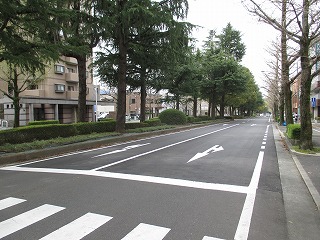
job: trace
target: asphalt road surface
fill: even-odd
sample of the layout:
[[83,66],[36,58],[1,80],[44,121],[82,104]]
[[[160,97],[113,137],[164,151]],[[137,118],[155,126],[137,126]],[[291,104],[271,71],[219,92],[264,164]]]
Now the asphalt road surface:
[[0,239],[42,239],[49,240],[64,239],[69,240],[86,239],[135,240],[224,240],[235,239],[240,240],[287,239],[287,231],[282,192],[272,125],[266,118],[248,120],[238,120],[225,124],[217,124],[176,133],[168,134],[91,150],[78,152],[14,166],[0,168]]

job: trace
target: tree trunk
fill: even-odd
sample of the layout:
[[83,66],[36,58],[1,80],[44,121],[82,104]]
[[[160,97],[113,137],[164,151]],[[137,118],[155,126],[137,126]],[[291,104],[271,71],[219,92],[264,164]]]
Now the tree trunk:
[[286,124],[293,124],[292,103],[292,92],[290,88],[289,73],[288,57],[287,50],[287,42],[286,25],[287,1],[282,1],[282,21],[281,42],[281,74],[284,98],[285,107],[286,119]]
[[212,94],[212,98],[211,109],[211,115],[212,119],[215,119],[216,117],[216,105],[215,98],[214,94]]
[[311,80],[312,82],[311,76],[311,72],[309,52],[310,47],[309,30],[309,24],[308,20],[309,10],[309,6],[310,2],[305,0],[303,2],[302,27],[302,36],[300,40],[301,77],[301,94],[300,98],[301,114],[301,120],[300,143],[300,148],[305,150],[308,149],[313,150],[312,135],[312,128],[310,108],[310,96]]
[[223,93],[221,97],[220,106],[220,117],[223,118],[224,118],[225,106],[225,94]]
[[[116,131],[121,133],[125,131],[125,126],[126,104],[126,81],[127,59],[127,41],[128,39],[127,34],[127,30],[123,24],[120,16],[119,19],[117,26],[117,38],[119,49],[118,83],[117,82],[118,93],[117,106],[116,127]],[[124,9],[127,2],[126,0],[118,0],[119,16]]]
[[79,88],[78,107],[78,122],[84,122],[88,119],[86,119],[87,115],[86,110],[86,97],[87,93],[86,74],[86,56],[77,56],[78,65],[79,83]]
[[176,109],[179,110],[180,106],[180,95],[178,94],[177,93],[175,97],[176,101]]
[[285,120],[284,119],[284,100],[283,87],[281,86],[280,94],[278,95],[280,95],[279,99],[280,97],[279,107],[280,121],[280,125],[284,125],[283,124]]
[[143,71],[141,75],[141,98],[140,115],[140,122],[144,122],[146,118],[146,100],[147,96],[146,87],[145,71]]
[[193,102],[193,117],[197,117],[197,109],[198,101],[197,97],[194,97]]
[[310,108],[310,98],[311,78],[310,80],[311,74],[311,69],[309,65],[309,58],[304,56],[308,56],[307,53],[308,55],[309,48],[305,47],[305,50],[302,49],[303,53],[302,52],[301,62],[301,66],[302,70],[301,75],[301,97],[300,95],[301,119],[300,144],[300,148],[303,149],[313,149],[312,136],[312,128]]
[[12,98],[14,109],[14,122],[13,127],[16,128],[20,126],[20,99],[19,94],[20,94],[19,90],[18,81],[18,75],[17,70],[15,67],[13,70],[13,98]]

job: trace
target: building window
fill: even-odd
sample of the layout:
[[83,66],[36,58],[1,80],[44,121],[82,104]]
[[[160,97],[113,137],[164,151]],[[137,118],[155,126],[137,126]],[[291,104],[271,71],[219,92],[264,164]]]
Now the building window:
[[63,74],[65,71],[65,67],[62,65],[55,65],[55,73],[59,74]]
[[74,91],[74,86],[68,86],[68,91]]
[[65,91],[65,85],[61,84],[55,84],[55,92],[61,93]]
[[131,99],[131,104],[135,104],[135,100],[137,99]]
[[69,68],[68,66],[67,71],[69,73],[76,73],[76,70],[73,68]]

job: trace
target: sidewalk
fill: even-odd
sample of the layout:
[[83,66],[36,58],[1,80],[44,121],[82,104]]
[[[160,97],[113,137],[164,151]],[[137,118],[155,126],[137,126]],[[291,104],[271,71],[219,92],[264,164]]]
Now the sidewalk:
[[[285,140],[290,151],[293,159],[304,181],[307,186],[319,211],[320,211],[320,158],[320,154],[305,154],[299,153],[293,150],[292,149],[292,145],[285,136],[286,128],[285,126],[281,126],[277,125],[278,128],[281,133],[281,135]],[[320,147],[320,124],[313,124],[313,141],[314,147]]]
[[[288,233],[288,240],[318,240],[320,235],[320,216],[319,212],[320,208],[320,197],[319,193],[320,179],[320,154],[312,155],[301,154],[292,150],[292,145],[285,136],[286,128],[275,123],[273,129],[277,152],[280,175],[287,221]],[[315,131],[313,138],[315,147],[320,147],[320,129],[319,132]],[[316,129],[319,126],[312,126]]]

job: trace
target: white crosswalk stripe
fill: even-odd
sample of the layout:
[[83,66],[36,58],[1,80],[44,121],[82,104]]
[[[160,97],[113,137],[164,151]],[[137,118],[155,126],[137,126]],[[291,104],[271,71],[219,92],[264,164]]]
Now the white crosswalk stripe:
[[13,233],[28,226],[54,214],[66,208],[56,206],[45,204],[44,205],[26,212],[2,222],[0,222],[0,239]]
[[[92,213],[89,212],[43,237],[39,240],[79,240],[83,238],[112,219],[112,217],[104,215]],[[41,206],[30,210],[8,219],[0,222],[0,239],[25,228],[65,209],[64,207],[47,204]],[[143,223],[142,222],[124,237],[120,240],[160,240],[164,239],[171,229],[154,225]],[[0,200],[0,210],[2,210],[16,205],[28,200],[11,197],[9,197],[4,199]],[[205,236],[201,240],[223,240],[223,239]]]
[[160,240],[164,238],[170,230],[169,228],[166,228],[152,225],[141,223],[140,224],[124,237],[122,240]]
[[5,199],[0,200],[0,210],[2,210],[9,207],[16,205],[25,201],[27,200],[16,198],[10,197]]
[[206,236],[201,240],[223,240],[223,239],[211,237]]
[[112,217],[96,214],[92,213],[88,213],[66,225],[62,227],[48,235],[40,239],[41,240],[55,240],[59,239],[78,240],[82,238],[112,219]]

